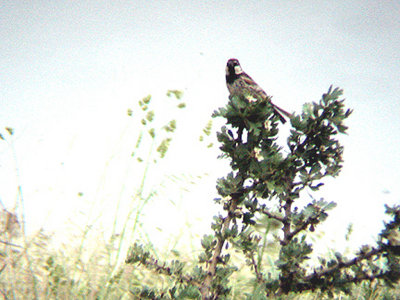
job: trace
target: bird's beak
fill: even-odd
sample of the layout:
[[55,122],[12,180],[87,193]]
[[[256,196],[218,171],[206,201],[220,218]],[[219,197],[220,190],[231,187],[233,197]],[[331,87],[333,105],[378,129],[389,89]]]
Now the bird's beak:
[[237,75],[241,74],[242,72],[243,74],[243,71],[240,65],[238,65],[234,67],[235,73]]

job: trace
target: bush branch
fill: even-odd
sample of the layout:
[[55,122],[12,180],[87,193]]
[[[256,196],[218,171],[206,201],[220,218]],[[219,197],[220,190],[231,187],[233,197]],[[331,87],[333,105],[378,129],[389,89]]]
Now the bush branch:
[[217,265],[220,260],[220,256],[226,239],[223,233],[227,229],[228,229],[231,222],[235,214],[234,214],[239,202],[239,195],[236,195],[230,199],[230,203],[227,216],[224,219],[221,230],[221,234],[217,235],[217,243],[215,247],[213,255],[209,263],[209,266],[207,274],[200,288],[201,296],[202,294],[202,299],[209,299],[209,295],[211,287],[212,279],[215,277]]

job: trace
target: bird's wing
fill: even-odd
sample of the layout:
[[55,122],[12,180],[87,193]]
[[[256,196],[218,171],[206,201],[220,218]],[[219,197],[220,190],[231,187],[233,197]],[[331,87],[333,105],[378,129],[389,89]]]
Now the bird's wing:
[[251,96],[255,98],[260,97],[267,99],[270,101],[276,113],[279,117],[282,122],[283,123],[287,122],[286,121],[282,114],[290,118],[292,118],[292,114],[289,113],[283,109],[272,103],[269,96],[266,93],[250,76],[243,72],[242,76],[243,80],[247,85],[250,90]]
[[264,98],[264,99],[268,97],[268,96],[264,90],[248,75],[245,73],[243,73],[242,76],[243,80],[247,85],[249,89],[250,89],[253,96],[256,96]]

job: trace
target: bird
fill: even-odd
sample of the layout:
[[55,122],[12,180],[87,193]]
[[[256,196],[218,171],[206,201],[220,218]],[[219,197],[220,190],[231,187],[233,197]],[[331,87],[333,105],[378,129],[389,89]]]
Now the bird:
[[[260,98],[269,101],[273,108],[275,113],[283,124],[287,122],[283,115],[289,118],[292,118],[292,115],[283,109],[274,104],[270,100],[270,98],[262,88],[246,73],[242,69],[238,59],[232,58],[227,61],[226,70],[226,82],[228,90],[231,96],[244,96],[251,101],[256,100]],[[249,99],[249,95],[252,99]]]

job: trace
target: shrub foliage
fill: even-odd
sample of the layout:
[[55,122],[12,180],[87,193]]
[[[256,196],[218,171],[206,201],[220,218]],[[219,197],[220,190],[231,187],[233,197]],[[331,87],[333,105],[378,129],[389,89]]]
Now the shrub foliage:
[[[338,139],[339,134],[345,134],[347,129],[344,122],[351,114],[351,110],[345,107],[341,89],[330,87],[318,102],[304,104],[302,113],[291,118],[291,128],[286,147],[281,146],[277,141],[279,132],[279,118],[274,114],[269,99],[260,99],[251,103],[246,98],[232,97],[226,106],[214,112],[213,117],[226,118],[226,123],[217,134],[222,158],[230,160],[231,172],[217,181],[217,190],[220,197],[215,200],[223,209],[223,213],[216,215],[212,226],[213,234],[204,236],[201,242],[203,250],[198,259],[198,264],[189,268],[182,261],[159,262],[143,246],[136,244],[132,247],[126,260],[128,264],[140,264],[160,274],[166,275],[174,282],[173,286],[160,290],[144,287],[131,292],[142,298],[161,299],[167,298],[220,299],[228,297],[232,291],[231,276],[240,269],[231,258],[232,249],[242,254],[253,275],[248,281],[254,283],[253,292],[264,297],[311,291],[317,291],[331,295],[339,292],[350,293],[353,284],[380,280],[391,287],[400,279],[399,257],[400,253],[399,229],[400,225],[400,206],[387,207],[387,213],[391,218],[377,238],[377,244],[373,246],[364,245],[351,259],[338,252],[332,258],[318,257],[319,265],[311,267],[307,264],[313,252],[313,244],[308,237],[328,216],[328,212],[337,205],[333,202],[315,199],[309,196],[322,187],[326,178],[338,176],[342,168],[343,158],[343,147]],[[260,256],[260,249],[266,249],[258,229],[265,221],[279,224],[275,237],[279,245],[278,256],[274,263],[277,275],[273,276],[265,269]]]

